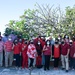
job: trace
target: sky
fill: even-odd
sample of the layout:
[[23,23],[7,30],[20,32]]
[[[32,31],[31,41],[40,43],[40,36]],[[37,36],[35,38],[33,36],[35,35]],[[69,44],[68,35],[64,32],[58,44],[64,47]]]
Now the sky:
[[19,20],[19,18],[22,14],[23,16],[24,10],[25,10],[29,8],[30,9],[35,9],[35,4],[38,3],[40,5],[44,5],[49,4],[50,6],[54,5],[54,7],[57,7],[59,4],[61,8],[64,12],[66,6],[67,7],[68,6],[73,7],[74,3],[75,5],[75,0],[0,0],[0,30],[2,33],[3,34],[5,29],[5,25],[9,23],[10,20]]

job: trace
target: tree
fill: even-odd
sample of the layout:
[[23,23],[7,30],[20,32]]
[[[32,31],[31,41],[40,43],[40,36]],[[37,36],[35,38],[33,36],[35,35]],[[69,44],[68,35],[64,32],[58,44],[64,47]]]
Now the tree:
[[[59,6],[55,8],[53,7],[54,5],[50,7],[49,5],[41,5],[41,7],[38,3],[35,5],[36,7],[35,11],[34,9],[32,10],[28,9],[24,11],[24,14],[20,16],[20,20],[10,20],[8,24],[7,23],[7,28],[10,30],[8,31],[13,30],[14,30],[16,34],[19,34],[17,35],[22,34],[24,38],[25,37],[32,37],[33,35],[35,36],[39,33],[41,33],[43,35],[49,36],[51,32],[52,34],[53,32],[54,36],[56,36],[60,34],[67,34],[71,36],[71,32],[74,33],[75,33],[75,25],[74,27],[75,21],[75,5],[73,8],[67,7],[66,8],[66,13],[65,13],[61,10],[60,6]],[[70,31],[70,35],[69,33]]]
[[75,6],[72,7],[72,9],[69,5],[67,8],[66,6],[66,13],[64,19],[63,18],[62,23],[64,27],[64,33],[65,33],[70,36],[72,37],[75,33]]

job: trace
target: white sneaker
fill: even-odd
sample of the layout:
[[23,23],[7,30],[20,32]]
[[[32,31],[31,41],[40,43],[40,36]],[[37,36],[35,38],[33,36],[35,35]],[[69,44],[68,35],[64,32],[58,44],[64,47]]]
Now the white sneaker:
[[20,66],[19,69],[20,70],[21,70]]
[[75,70],[74,68],[71,70]]
[[19,67],[15,67],[16,71],[18,68]]

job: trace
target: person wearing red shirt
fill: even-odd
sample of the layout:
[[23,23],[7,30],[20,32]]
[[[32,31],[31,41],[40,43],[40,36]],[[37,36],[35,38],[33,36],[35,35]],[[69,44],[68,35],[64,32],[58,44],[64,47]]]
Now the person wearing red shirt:
[[17,40],[20,41],[18,43],[20,50],[20,68],[22,65],[22,39]]
[[73,40],[74,41],[70,40],[70,69],[75,69],[75,38],[74,36]]
[[45,59],[44,70],[48,69],[49,70],[50,61],[50,57],[52,53],[51,50],[51,45],[49,40],[47,40],[46,42],[46,46],[45,44],[43,48],[43,52]]
[[53,47],[54,51],[53,55],[54,57],[54,69],[57,69],[58,67],[60,55],[60,46],[58,40],[55,40],[54,49]]
[[4,45],[5,57],[5,67],[8,67],[8,59],[9,61],[9,66],[12,66],[13,58],[13,49],[12,51],[13,44],[11,40],[12,40],[11,37],[8,37],[8,40],[6,41]]
[[66,43],[64,39],[62,42],[61,49],[61,59],[62,65],[62,69],[66,69],[66,72],[68,72],[69,68],[69,61],[68,63],[69,59],[69,55],[70,49],[69,44]]
[[15,62],[16,64],[15,63],[16,68],[19,68],[20,66],[20,47],[17,40],[16,39],[13,46],[14,56]]
[[28,46],[27,41],[24,41],[22,45],[22,68],[28,68],[28,59],[27,52]]

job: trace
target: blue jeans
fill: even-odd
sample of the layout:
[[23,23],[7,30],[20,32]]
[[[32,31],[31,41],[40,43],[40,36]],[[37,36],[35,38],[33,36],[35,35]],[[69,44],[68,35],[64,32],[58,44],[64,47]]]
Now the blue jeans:
[[43,53],[42,56],[42,65],[45,65],[45,57]]

